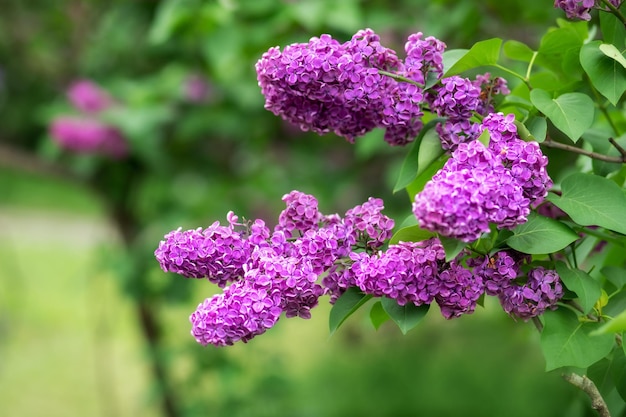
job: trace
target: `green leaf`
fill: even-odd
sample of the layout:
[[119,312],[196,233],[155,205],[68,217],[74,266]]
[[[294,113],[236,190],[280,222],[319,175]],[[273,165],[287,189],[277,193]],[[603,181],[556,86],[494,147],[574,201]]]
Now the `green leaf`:
[[370,299],[373,297],[363,293],[356,287],[349,287],[337,300],[330,311],[329,318],[329,327],[331,336],[339,328],[344,321]]
[[382,306],[385,311],[398,326],[403,334],[405,334],[419,323],[426,315],[429,309],[430,305],[427,304],[419,306],[409,303],[403,306],[397,304],[396,300],[385,297],[381,297],[381,302]]
[[626,71],[623,67],[626,61],[622,55],[617,50],[609,52],[616,52],[624,63],[612,57],[609,57],[603,49],[608,45],[602,45],[600,41],[596,41],[587,44],[582,47],[580,53],[580,61],[582,66],[595,88],[615,106],[626,89]]
[[579,303],[585,314],[590,312],[601,295],[602,291],[600,283],[584,271],[577,269],[572,270],[567,267],[565,263],[561,262],[557,262],[556,269],[561,279],[567,288],[575,293],[576,293]]
[[421,229],[418,225],[414,225],[399,229],[390,239],[389,244],[396,244],[401,241],[406,242],[417,242],[429,239],[435,236],[433,232]]
[[488,40],[478,42],[471,47],[469,51],[465,54],[449,69],[445,72],[444,77],[447,77],[461,73],[468,70],[484,66],[496,65],[500,54],[500,49],[503,41],[499,38],[493,38]]
[[547,32],[541,39],[537,57],[535,61],[537,65],[547,68],[559,74],[560,77],[573,78],[576,73],[576,68],[565,68],[566,57],[573,54],[578,55],[578,51],[588,36],[585,21],[581,24],[561,21],[563,27]]
[[541,336],[541,344],[546,362],[546,372],[560,367],[569,366],[581,368],[586,368],[603,358],[611,352],[614,344],[614,339],[613,335],[590,336],[596,326],[592,323],[581,323],[575,314],[566,308],[560,308],[554,311],[548,311],[543,314],[544,326]]
[[408,186],[418,175],[420,166],[424,165],[428,165],[438,158],[443,153],[438,136],[436,139],[437,146],[433,146],[428,139],[422,152],[422,142],[425,136],[430,132],[430,136],[434,135],[432,134],[437,135],[434,129],[437,123],[445,121],[445,118],[437,118],[426,123],[413,143],[403,162],[400,173],[393,190],[394,193]]
[[527,62],[531,62],[536,53],[530,47],[523,43],[515,40],[509,40],[504,43],[503,47],[503,51],[505,55],[509,58],[520,61]]
[[439,240],[440,240],[445,252],[446,258],[446,262],[448,262],[455,258],[468,244],[457,239],[445,237],[446,236],[439,236]]
[[526,123],[527,128],[531,135],[534,140],[541,143],[545,140],[547,132],[547,122],[546,118],[537,116],[529,119]]
[[592,333],[593,336],[597,335],[617,333],[621,333],[626,331],[626,309],[618,315],[603,325]]
[[417,177],[412,183],[407,186],[407,192],[410,200],[413,201],[416,194],[422,191],[426,183],[431,180],[434,175],[444,166],[449,157],[450,156],[444,153],[438,158],[431,163],[426,166],[420,165],[423,170],[419,173]]
[[614,354],[612,372],[613,381],[618,392],[623,400],[626,401],[626,344],[623,344],[624,354],[621,354],[618,350]]
[[602,44],[599,46],[599,50],[608,57],[614,60],[620,64],[626,69],[626,59],[614,45],[610,44]]
[[620,48],[626,45],[626,29],[624,25],[616,16],[611,13],[599,13],[600,25],[604,41],[617,46]]
[[553,253],[562,249],[579,238],[578,234],[564,224],[556,220],[539,215],[531,211],[528,217],[528,221],[516,227],[513,231],[513,235],[505,241],[512,248],[518,251],[529,254],[546,254]]
[[370,319],[372,324],[377,331],[382,324],[391,319],[391,317],[387,314],[382,305],[381,301],[376,301],[372,306],[370,310]]
[[572,93],[566,93],[554,99],[547,91],[540,89],[533,89],[530,93],[531,102],[537,107],[537,109],[547,116],[557,128],[567,135],[575,143],[589,127],[590,128],[594,120],[594,113],[595,109],[594,104],[590,97],[585,94],[576,92]]
[[486,147],[488,148],[491,137],[488,129],[485,129],[477,139],[480,142]]
[[564,179],[561,186],[562,193],[560,197],[554,194],[548,194],[548,200],[567,213],[575,223],[585,226],[595,225],[603,227],[626,235],[626,196],[621,188],[609,179],[591,174],[581,173],[575,173]]
[[615,266],[606,266],[601,269],[602,275],[607,278],[607,280],[613,284],[618,290],[622,288],[626,285],[626,269]]

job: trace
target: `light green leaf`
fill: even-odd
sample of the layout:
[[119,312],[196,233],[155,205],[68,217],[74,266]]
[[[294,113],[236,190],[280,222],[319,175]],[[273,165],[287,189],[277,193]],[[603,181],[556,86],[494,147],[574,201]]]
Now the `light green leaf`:
[[614,105],[618,102],[626,89],[626,70],[622,67],[626,63],[626,59],[617,51],[618,55],[624,63],[610,57],[603,50],[604,45],[599,41],[595,41],[587,44],[582,47],[580,53],[580,61],[582,66],[595,88]]
[[575,223],[585,226],[600,226],[626,235],[626,196],[621,188],[609,179],[591,174],[581,173],[575,173],[564,179],[561,185],[562,193],[560,197],[553,194],[548,194],[548,200],[567,213]]
[[421,229],[418,225],[414,225],[399,229],[390,239],[389,244],[396,244],[401,241],[406,242],[417,242],[429,239],[436,235],[432,232]]
[[505,55],[509,58],[520,61],[526,62],[530,62],[533,58],[536,53],[530,47],[523,43],[515,40],[509,40],[504,43],[503,47],[503,51]]
[[455,258],[468,244],[457,239],[445,237],[446,236],[439,236],[439,240],[440,240],[445,252],[446,258],[446,262],[448,262]]
[[588,274],[581,270],[577,269],[573,270],[568,268],[563,262],[557,262],[556,269],[561,279],[567,288],[575,293],[576,293],[580,305],[584,312],[585,313],[589,313],[596,303],[602,294],[602,291],[600,283]]
[[616,61],[620,64],[626,69],[626,59],[614,45],[610,44],[601,44],[599,47],[600,51],[608,57]]
[[405,334],[419,323],[426,315],[429,309],[430,305],[427,304],[419,306],[409,303],[403,306],[397,304],[396,300],[385,297],[381,297],[381,302],[382,306],[385,311],[398,326],[403,334]]
[[538,117],[533,117],[529,119],[526,123],[527,128],[531,135],[534,140],[541,143],[545,140],[547,132],[547,122],[545,118],[537,116]]
[[344,321],[370,299],[373,296],[362,293],[357,287],[349,287],[337,300],[330,311],[329,318],[329,327],[331,336],[339,328]]
[[452,67],[448,69],[443,77],[447,77],[461,73],[468,70],[491,65],[496,65],[500,54],[500,49],[503,41],[499,38],[494,38],[487,40],[478,42],[471,47],[469,51],[460,58]]
[[562,249],[579,238],[578,234],[564,224],[556,220],[539,215],[533,212],[530,212],[527,223],[517,226],[513,231],[513,235],[505,241],[512,248],[518,251],[529,254],[546,254],[553,253]]
[[626,309],[624,311],[606,323],[598,329],[591,333],[593,335],[600,335],[605,334],[620,333],[626,331]]
[[381,301],[376,301],[372,306],[370,310],[370,319],[372,324],[377,331],[382,324],[391,319],[391,317],[387,314],[382,305]]
[[594,120],[594,113],[595,109],[594,104],[590,97],[585,94],[576,92],[572,93],[566,93],[554,99],[547,91],[539,89],[533,89],[530,94],[531,102],[544,114],[552,121],[555,126],[569,137],[575,143],[589,127],[590,128]]
[[600,360],[610,353],[614,345],[614,335],[607,335],[591,336],[590,333],[596,328],[596,324],[580,322],[575,314],[567,309],[561,308],[554,311],[548,311],[543,314],[544,326],[541,336],[541,344],[546,362],[546,371],[567,366],[585,368]]
[[618,289],[620,289],[626,286],[626,269],[615,266],[606,266],[601,269],[601,274]]

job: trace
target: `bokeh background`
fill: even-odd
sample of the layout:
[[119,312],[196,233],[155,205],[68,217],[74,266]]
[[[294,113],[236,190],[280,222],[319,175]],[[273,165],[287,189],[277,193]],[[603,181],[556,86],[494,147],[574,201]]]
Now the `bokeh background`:
[[[224,220],[228,210],[274,224],[282,207],[281,196],[295,189],[317,196],[323,213],[340,213],[372,196],[385,199],[388,215],[401,220],[411,209],[406,195],[390,193],[404,150],[387,147],[380,132],[373,132],[352,145],[339,138],[300,132],[263,109],[263,99],[257,86],[254,63],[269,47],[303,41],[326,32],[343,42],[360,28],[372,28],[401,55],[406,35],[420,31],[445,41],[449,48],[467,48],[477,41],[495,36],[535,43],[559,15],[550,1],[492,0],[477,1],[367,0],[89,0],[3,0],[0,9],[0,416],[155,416],[178,417],[213,416],[343,416],[585,416],[589,409],[586,400],[555,373],[545,373],[536,333],[530,324],[514,322],[497,308],[480,309],[473,315],[446,322],[433,310],[420,326],[404,337],[390,322],[375,331],[363,309],[330,338],[328,332],[328,306],[324,299],[311,320],[283,319],[272,330],[248,343],[221,349],[199,346],[189,334],[188,316],[202,300],[218,290],[206,281],[188,280],[161,271],[152,254],[162,236],[176,227],[193,228]],[[118,160],[94,155],[75,155],[60,149],[50,137],[49,124],[57,117],[77,114],[65,97],[69,84],[82,78],[92,80],[112,95],[119,105],[99,117],[121,131],[132,147],[130,157]]]

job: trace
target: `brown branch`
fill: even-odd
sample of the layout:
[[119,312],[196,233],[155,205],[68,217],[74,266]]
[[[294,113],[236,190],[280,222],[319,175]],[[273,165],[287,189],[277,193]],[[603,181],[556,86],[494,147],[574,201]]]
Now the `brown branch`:
[[626,149],[625,149],[620,145],[616,142],[614,138],[609,138],[609,142],[615,147],[622,156],[623,159],[626,158]]
[[586,150],[575,146],[569,145],[554,141],[546,137],[546,140],[539,144],[546,147],[563,150],[579,154],[598,160],[611,163],[626,163],[626,154],[624,154],[620,157],[614,157]]
[[600,417],[611,417],[610,412],[606,403],[593,381],[586,377],[572,373],[570,374],[564,374],[563,378],[568,382],[585,392],[591,400],[592,408],[597,411]]

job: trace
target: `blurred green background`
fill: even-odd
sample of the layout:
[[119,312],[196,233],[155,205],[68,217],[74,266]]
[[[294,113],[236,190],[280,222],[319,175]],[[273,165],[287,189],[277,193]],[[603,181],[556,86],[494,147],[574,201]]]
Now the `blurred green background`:
[[[475,315],[447,322],[433,310],[422,325],[405,337],[389,322],[376,332],[362,311],[330,338],[327,331],[328,306],[324,299],[311,320],[283,319],[270,332],[246,344],[220,349],[199,346],[189,334],[188,317],[198,303],[218,290],[208,283],[162,273],[152,254],[162,236],[176,227],[193,228],[224,220],[228,209],[248,218],[262,217],[272,226],[282,206],[281,196],[294,189],[317,195],[323,213],[340,213],[372,196],[384,198],[388,214],[401,220],[411,209],[405,196],[389,192],[404,150],[389,148],[375,131],[352,146],[340,138],[301,133],[264,110],[253,65],[268,47],[303,41],[326,32],[343,41],[360,28],[372,27],[401,57],[405,36],[418,31],[441,38],[451,48],[468,48],[475,41],[495,36],[534,43],[558,15],[550,1],[454,1],[312,0],[308,1],[96,0],[4,0],[0,13],[0,416],[361,416],[583,416],[588,412],[587,401],[556,374],[545,374],[537,336],[529,324],[515,323],[497,308],[480,310]],[[52,142],[46,128],[54,117],[74,113],[65,96],[66,87],[75,79],[91,79],[110,92],[123,107],[101,117],[121,129],[131,144],[132,156],[122,161],[65,153]],[[206,90],[200,101],[184,95],[189,78],[203,80]]]

